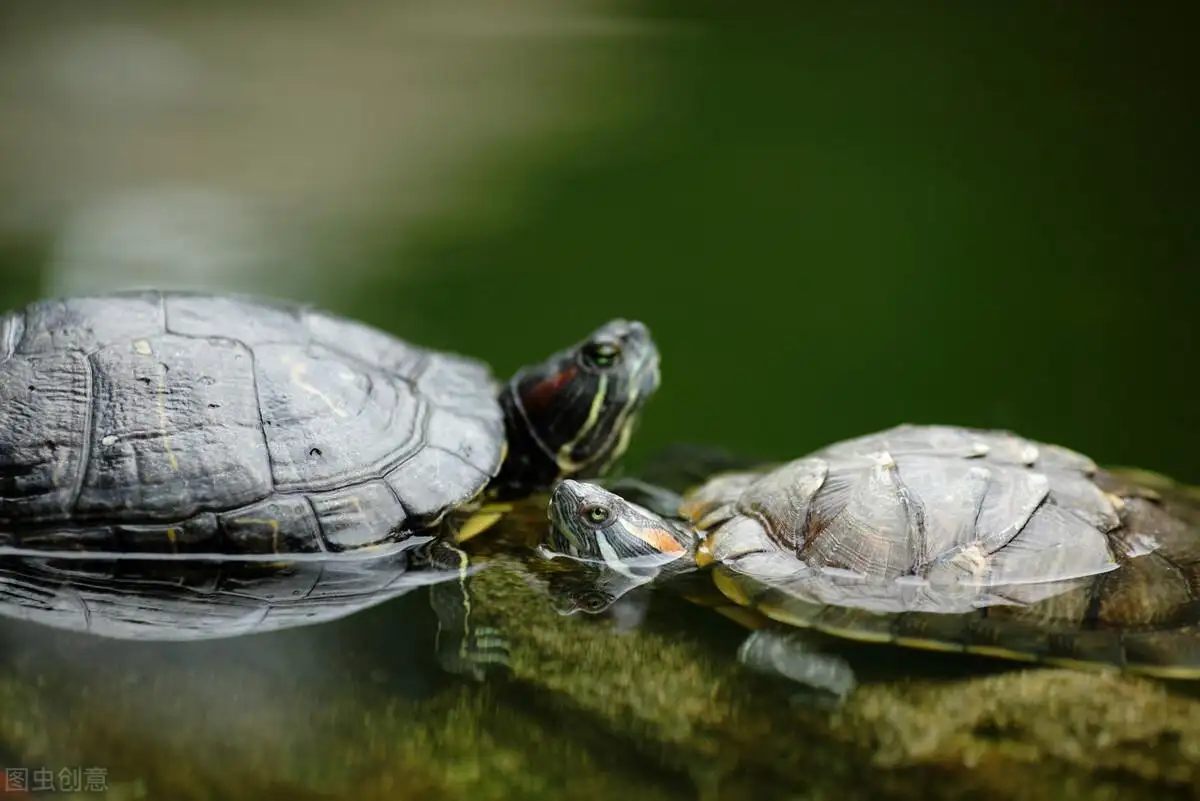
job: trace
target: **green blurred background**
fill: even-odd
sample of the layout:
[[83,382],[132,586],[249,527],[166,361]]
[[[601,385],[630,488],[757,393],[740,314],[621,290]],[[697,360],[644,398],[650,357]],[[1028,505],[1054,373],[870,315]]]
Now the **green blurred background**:
[[[651,325],[664,353],[664,385],[631,452],[635,460],[671,441],[705,441],[776,459],[904,421],[1002,427],[1083,450],[1099,461],[1134,464],[1200,483],[1192,377],[1196,370],[1196,115],[1187,90],[1194,27],[1168,10],[1111,3],[967,4],[936,3],[791,4],[762,2],[593,4],[588,21],[560,39],[552,26],[538,34],[542,58],[533,60],[519,36],[496,63],[510,66],[510,81],[528,88],[557,80],[561,121],[534,137],[513,126],[459,182],[459,196],[390,237],[386,223],[354,237],[355,271],[332,259],[324,280],[305,284],[277,263],[250,282],[194,281],[210,288],[246,288],[312,300],[426,343],[478,355],[505,373],[612,316],[638,317]],[[59,236],[53,223],[9,227],[0,244],[0,301],[10,307],[64,286],[46,279]],[[10,128],[7,166],[0,161],[0,203],[21,201],[35,184],[4,178],[44,144],[36,135],[16,142]],[[9,85],[8,115],[43,101],[35,90]],[[53,28],[29,3],[14,37]],[[205,136],[204,120],[191,111],[195,139],[178,147],[184,159]],[[427,190],[395,186],[398,206]],[[520,121],[526,106],[500,102],[505,113]],[[305,131],[308,117],[271,132]],[[339,253],[342,241],[329,235],[325,253]],[[490,66],[472,78],[486,92]],[[554,58],[575,59],[559,73]]]

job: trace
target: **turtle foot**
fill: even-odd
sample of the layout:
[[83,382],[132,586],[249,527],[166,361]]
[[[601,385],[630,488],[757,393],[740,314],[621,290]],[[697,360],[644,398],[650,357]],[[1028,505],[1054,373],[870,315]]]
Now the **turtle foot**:
[[786,679],[804,688],[793,697],[793,703],[806,706],[835,707],[853,691],[857,683],[853,671],[847,662],[839,657],[822,652],[807,641],[804,632],[761,629],[752,633],[738,649],[738,659],[745,666],[758,672]]

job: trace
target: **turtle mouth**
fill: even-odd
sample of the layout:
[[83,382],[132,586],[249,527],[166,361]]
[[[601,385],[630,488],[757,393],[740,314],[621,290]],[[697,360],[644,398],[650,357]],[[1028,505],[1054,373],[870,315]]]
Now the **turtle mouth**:
[[633,366],[631,372],[642,388],[651,390],[656,389],[660,378],[660,355],[647,326],[635,321],[626,323],[621,338],[625,344],[627,354]]
[[656,349],[651,348],[639,361],[634,369],[634,374],[639,387],[639,396],[647,398],[659,389],[661,381],[660,356]]
[[547,518],[556,531],[565,536],[570,537],[570,528],[569,521],[573,513],[580,506],[582,499],[576,488],[577,482],[570,479],[564,479],[556,484],[551,494],[550,502],[547,508]]

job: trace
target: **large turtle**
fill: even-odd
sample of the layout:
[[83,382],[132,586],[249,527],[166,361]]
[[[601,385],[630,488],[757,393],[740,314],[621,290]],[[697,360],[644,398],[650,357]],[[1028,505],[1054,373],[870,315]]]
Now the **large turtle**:
[[796,629],[812,629],[845,638],[1078,667],[1107,667],[1168,678],[1200,679],[1200,493],[1145,472],[1101,470],[1079,453],[1001,432],[949,427],[907,425],[836,444],[790,463],[718,474],[683,497],[672,497],[666,488],[630,486],[621,496],[595,485],[566,479],[553,491],[548,513],[552,524],[545,555],[566,557],[583,568],[551,583],[560,612],[599,612],[637,586],[669,577],[692,587],[698,570],[705,570],[730,605],[725,611],[756,629],[739,651],[743,661],[842,696],[853,688],[854,678],[845,662],[819,650]]
[[[182,292],[140,291],[40,301],[0,316],[0,614],[117,638],[188,639],[223,637],[333,619],[393,597],[415,586],[455,575],[461,555],[437,550],[443,525],[475,533],[497,518],[489,503],[527,497],[564,476],[598,476],[625,450],[634,423],[659,383],[658,353],[645,325],[612,320],[579,343],[519,371],[502,386],[481,361],[426,349],[364,324],[309,307],[247,297]],[[457,609],[442,603],[443,624],[467,636]],[[450,573],[411,567],[453,567]]]

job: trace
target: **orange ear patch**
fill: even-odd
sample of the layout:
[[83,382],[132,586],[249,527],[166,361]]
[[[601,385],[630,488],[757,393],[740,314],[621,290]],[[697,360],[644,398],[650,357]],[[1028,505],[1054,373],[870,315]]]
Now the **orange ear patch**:
[[665,554],[682,555],[686,549],[667,530],[659,528],[638,528],[631,533],[656,550]]

